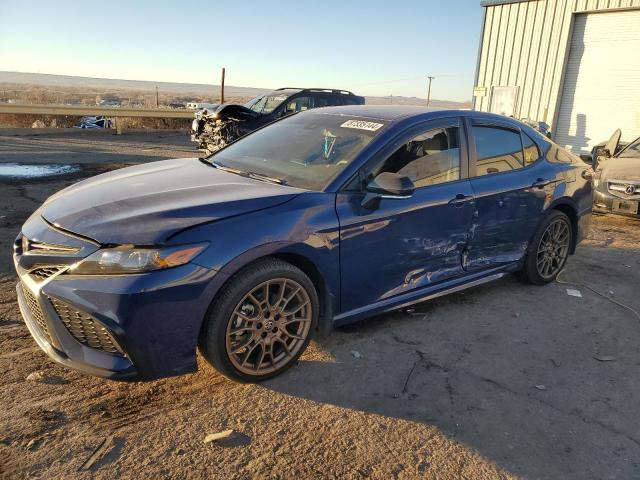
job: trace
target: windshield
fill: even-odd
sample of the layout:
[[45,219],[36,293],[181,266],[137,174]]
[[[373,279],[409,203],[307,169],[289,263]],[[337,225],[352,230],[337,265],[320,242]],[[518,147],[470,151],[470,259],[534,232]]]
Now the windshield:
[[285,101],[288,98],[287,95],[280,94],[276,95],[266,95],[253,100],[251,105],[247,105],[250,109],[258,113],[263,114],[269,114]]
[[259,95],[259,96],[253,98],[244,104],[244,107],[249,108],[250,108],[256,103],[263,97],[263,95]]
[[624,151],[619,154],[619,157],[623,157],[628,158],[626,157],[640,158],[640,138],[638,138],[624,149]]
[[385,121],[309,111],[291,116],[268,126],[253,133],[211,156],[208,160],[217,165],[279,180],[288,185],[313,190],[320,190],[352,161],[355,157],[386,125]]

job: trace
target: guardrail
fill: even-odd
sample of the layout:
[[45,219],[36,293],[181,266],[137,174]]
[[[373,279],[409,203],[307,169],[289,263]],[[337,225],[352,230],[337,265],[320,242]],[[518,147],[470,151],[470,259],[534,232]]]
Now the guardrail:
[[137,117],[160,118],[194,118],[194,110],[182,110],[172,109],[150,108],[112,107],[88,106],[75,106],[61,105],[39,104],[7,104],[0,104],[0,113],[9,114],[29,114],[52,115],[93,116],[99,115],[109,117]]

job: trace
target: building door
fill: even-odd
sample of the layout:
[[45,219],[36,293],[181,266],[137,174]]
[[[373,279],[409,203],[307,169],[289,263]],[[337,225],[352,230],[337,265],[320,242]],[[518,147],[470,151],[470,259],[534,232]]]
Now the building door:
[[616,128],[621,128],[623,142],[640,136],[640,61],[637,56],[640,51],[640,10],[630,10],[598,13],[579,14],[575,16],[568,61],[566,66],[558,116],[554,130],[554,140],[562,146],[570,148],[574,153],[589,153],[594,146],[608,139]]
[[490,112],[510,117],[514,116],[516,111],[518,94],[518,86],[493,86],[491,93],[491,103]]

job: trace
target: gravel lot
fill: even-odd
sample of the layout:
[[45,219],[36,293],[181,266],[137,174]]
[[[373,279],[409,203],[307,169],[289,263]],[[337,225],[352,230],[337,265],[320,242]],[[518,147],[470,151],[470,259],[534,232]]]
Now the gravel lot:
[[[10,247],[23,221],[47,196],[78,179],[127,164],[196,154],[184,134],[130,134],[119,137],[93,132],[32,136],[0,135],[0,162],[52,163],[69,162],[83,165],[76,174],[27,181],[0,177],[0,403],[0,476],[4,478],[431,478],[532,478],[595,479],[640,477],[640,387],[640,317],[612,301],[640,310],[640,222],[619,217],[595,217],[593,232],[570,260],[562,279],[579,285],[552,284],[542,287],[526,286],[512,277],[416,306],[415,310],[384,315],[334,332],[329,338],[313,343],[298,366],[279,378],[259,385],[240,385],[224,379],[203,361],[197,374],[147,383],[118,383],[81,375],[54,365],[36,346],[19,316]],[[234,434],[222,442],[202,443],[205,435],[233,428]],[[85,471],[81,466],[104,441],[101,457]],[[581,298],[566,295],[568,287],[581,290]],[[26,380],[33,372],[43,372],[39,380]]]

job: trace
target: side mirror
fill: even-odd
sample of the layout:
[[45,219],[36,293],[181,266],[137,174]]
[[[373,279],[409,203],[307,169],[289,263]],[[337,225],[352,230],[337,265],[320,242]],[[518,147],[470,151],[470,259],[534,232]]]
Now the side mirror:
[[412,180],[408,177],[397,174],[398,173],[383,172],[369,182],[366,188],[367,193],[362,203],[363,207],[372,209],[377,207],[381,198],[394,198],[398,199],[411,197],[415,190],[415,186]]

